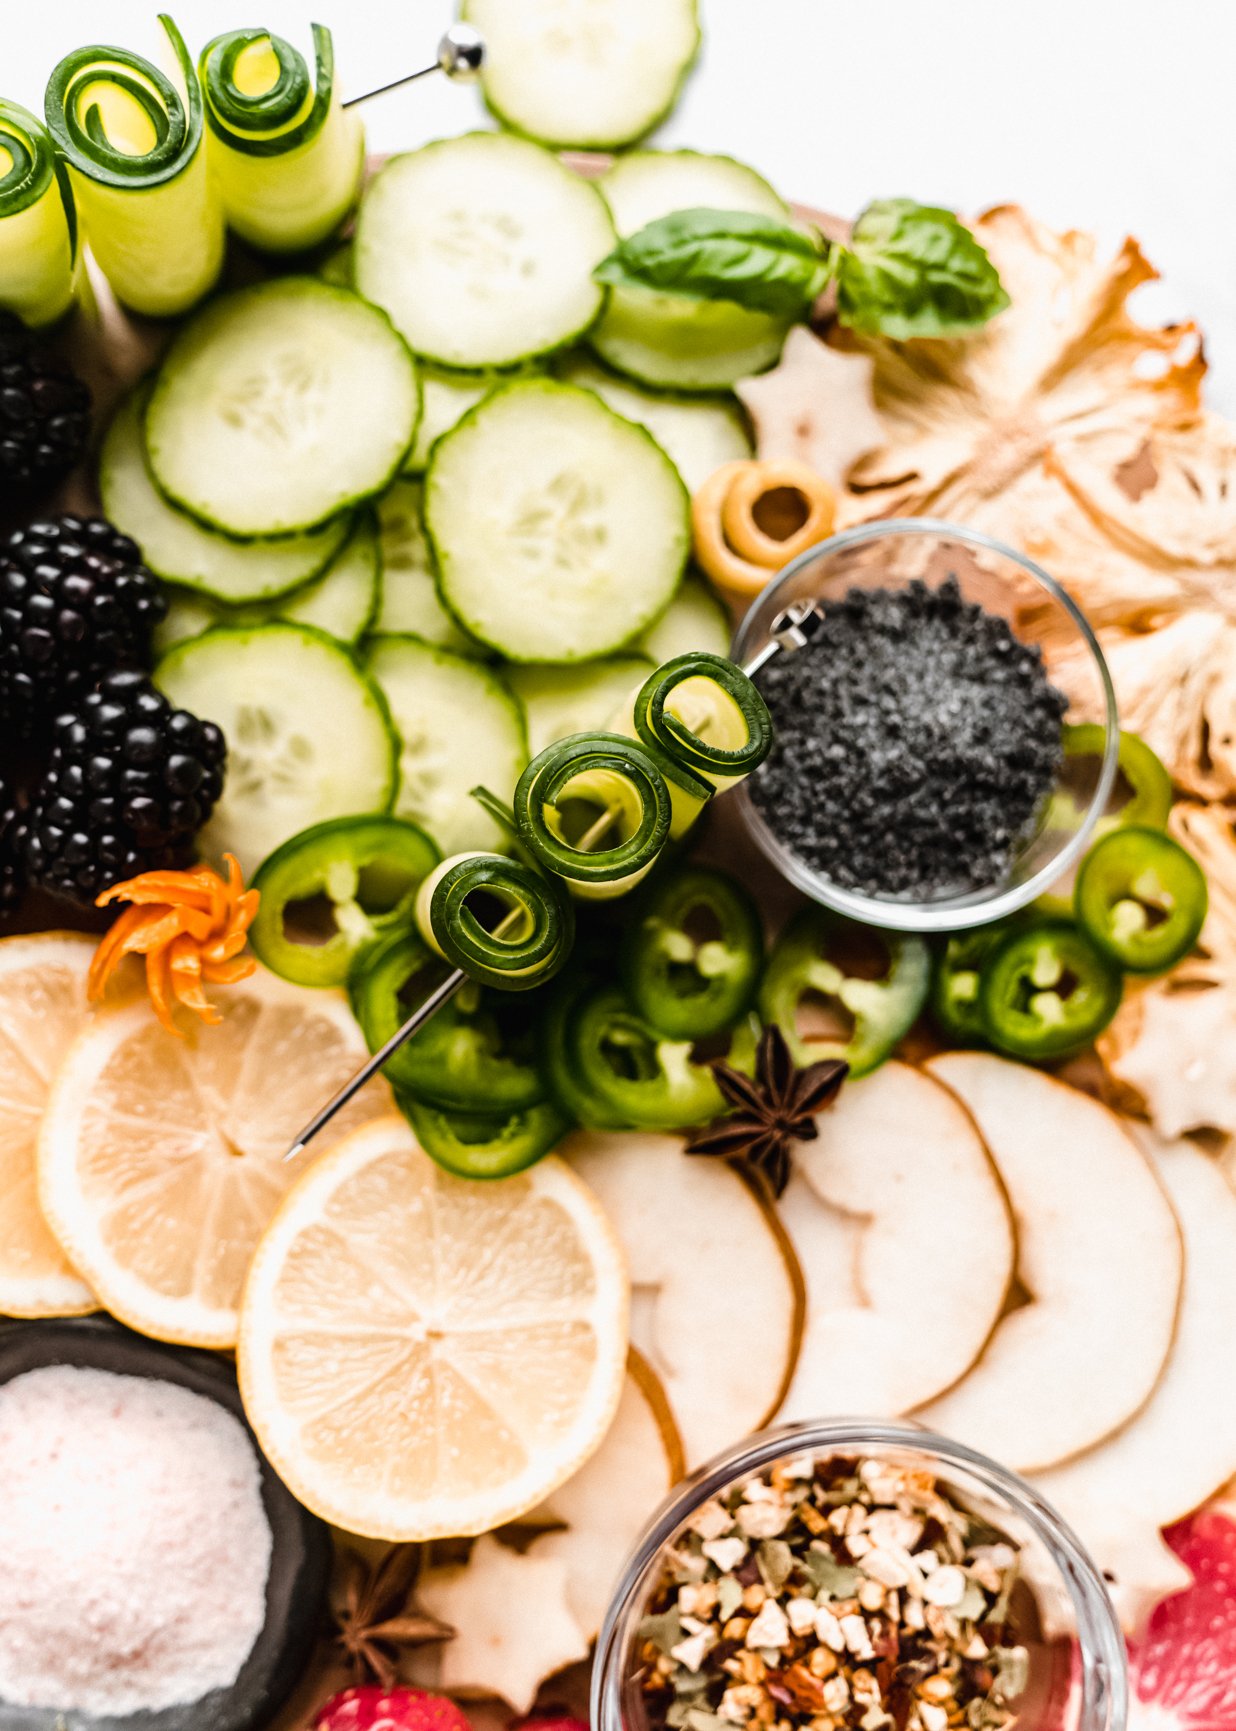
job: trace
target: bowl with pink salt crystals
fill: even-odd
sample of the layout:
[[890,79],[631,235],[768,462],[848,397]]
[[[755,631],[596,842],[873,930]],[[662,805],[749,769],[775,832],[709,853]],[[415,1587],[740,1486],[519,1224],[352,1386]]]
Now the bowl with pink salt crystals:
[[322,1615],[329,1573],[330,1541],[324,1525],[295,1502],[261,1455],[246,1425],[232,1368],[213,1355],[167,1347],[132,1334],[107,1318],[9,1324],[0,1328],[0,1553],[6,1589],[0,1596],[0,1731],[249,1731],[268,1722],[299,1679]]

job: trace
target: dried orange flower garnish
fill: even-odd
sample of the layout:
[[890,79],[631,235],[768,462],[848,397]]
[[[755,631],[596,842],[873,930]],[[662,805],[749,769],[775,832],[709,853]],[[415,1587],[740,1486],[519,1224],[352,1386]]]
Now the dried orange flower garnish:
[[259,907],[259,891],[245,890],[238,861],[227,853],[227,880],[206,864],[184,871],[151,871],[112,886],[96,898],[99,907],[121,900],[134,904],[122,913],[98,946],[88,975],[88,997],[101,1002],[114,973],[128,954],[145,955],[147,989],[155,1015],[168,1031],[181,1036],[173,1015],[176,1004],[186,1007],[208,1024],[217,1024],[223,1017],[204,995],[204,984],[235,984],[253,975],[257,965],[254,957],[244,954],[248,929]]

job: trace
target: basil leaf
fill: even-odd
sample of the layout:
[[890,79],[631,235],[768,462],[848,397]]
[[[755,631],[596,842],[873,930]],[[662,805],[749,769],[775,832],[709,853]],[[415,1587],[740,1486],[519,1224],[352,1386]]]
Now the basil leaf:
[[1010,304],[989,257],[973,235],[952,212],[902,199],[873,201],[859,217],[838,268],[838,314],[841,322],[860,332],[900,340],[947,337],[970,333]]
[[746,308],[793,320],[804,317],[831,275],[831,259],[827,243],[768,216],[747,212],[696,208],[676,212],[656,220],[624,240],[593,272],[594,279],[610,286],[643,288],[701,299],[729,301]]

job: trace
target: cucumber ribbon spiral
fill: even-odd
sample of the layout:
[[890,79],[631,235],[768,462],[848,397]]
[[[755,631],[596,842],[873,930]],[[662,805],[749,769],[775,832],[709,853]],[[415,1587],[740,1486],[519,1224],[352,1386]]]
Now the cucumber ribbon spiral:
[[[509,990],[529,989],[550,977],[564,962],[574,936],[570,904],[556,880],[581,899],[604,899],[628,893],[652,868],[672,834],[673,792],[688,794],[690,816],[696,816],[717,789],[735,784],[762,762],[773,742],[768,709],[746,673],[721,657],[701,652],[677,657],[655,672],[640,689],[627,713],[640,737],[614,732],[580,732],[553,743],[533,758],[519,778],[510,813],[485,789],[474,790],[486,809],[510,827],[520,859],[488,854],[460,854],[435,868],[417,894],[416,919],[423,938],[438,954],[479,982]],[[499,915],[484,923],[472,898],[483,895]]]
[[79,253],[75,202],[68,175],[42,122],[20,105],[0,99],[0,305],[17,314],[27,325],[37,329],[55,322],[69,309],[77,293]]
[[347,214],[358,195],[364,164],[364,133],[358,117],[341,109],[335,84],[331,31],[316,23],[312,27],[315,63],[313,79],[303,56],[292,44],[264,29],[240,29],[219,36],[209,43],[198,61],[208,129],[208,150],[230,226],[254,247],[277,253],[300,251],[328,239]]
[[[422,938],[437,953],[475,981],[509,991],[527,990],[546,981],[564,963],[573,942],[574,923],[569,900],[541,873],[524,864],[501,855],[465,852],[443,862],[424,881],[417,896],[416,919]],[[478,900],[499,912],[495,920],[484,922],[476,906]]]
[[83,47],[64,57],[53,71],[45,95],[46,122],[67,162],[92,249],[117,298],[131,310],[151,316],[174,316],[187,310],[213,286],[223,263],[224,213],[209,173],[205,149],[202,93],[192,59],[171,17],[158,15],[175,54],[181,89],[145,58],[126,50],[103,46]]

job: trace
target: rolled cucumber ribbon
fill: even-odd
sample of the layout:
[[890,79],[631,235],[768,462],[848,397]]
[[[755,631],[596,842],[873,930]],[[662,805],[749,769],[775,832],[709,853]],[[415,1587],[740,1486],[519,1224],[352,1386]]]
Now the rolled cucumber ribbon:
[[181,90],[147,60],[126,50],[102,46],[84,47],[64,57],[52,73],[45,96],[46,123],[68,162],[90,247],[118,299],[133,311],[152,316],[172,316],[190,309],[214,284],[222,267],[225,230],[222,207],[207,164],[201,87],[184,41],[169,15],[159,14],[180,71]]
[[[575,929],[568,899],[538,872],[519,862],[500,855],[464,852],[443,862],[423,881],[416,899],[416,921],[423,940],[437,953],[478,982],[508,991],[528,990],[549,979],[561,966],[571,949]],[[484,919],[477,903],[487,904],[491,918]]]
[[29,327],[40,328],[58,320],[75,300],[78,285],[79,255],[75,201],[68,176],[43,123],[19,104],[0,100],[0,305],[17,314]]
[[656,670],[637,693],[633,707],[633,723],[637,737],[651,749],[659,750],[683,771],[692,773],[719,790],[736,784],[761,764],[773,743],[772,720],[762,697],[745,672],[725,657],[701,651],[675,657]]
[[616,733],[578,733],[550,745],[531,761],[517,783],[513,803],[515,821],[520,840],[543,869],[563,878],[574,895],[587,899],[608,899],[627,893],[646,875],[659,855],[669,832],[670,802],[664,776],[639,744]]
[[238,30],[215,37],[198,61],[208,129],[207,148],[230,226],[243,238],[260,249],[276,253],[298,252],[328,239],[357,199],[364,165],[364,132],[359,117],[342,109],[334,83],[334,58],[331,31],[314,23],[315,79],[295,46],[263,29]]

